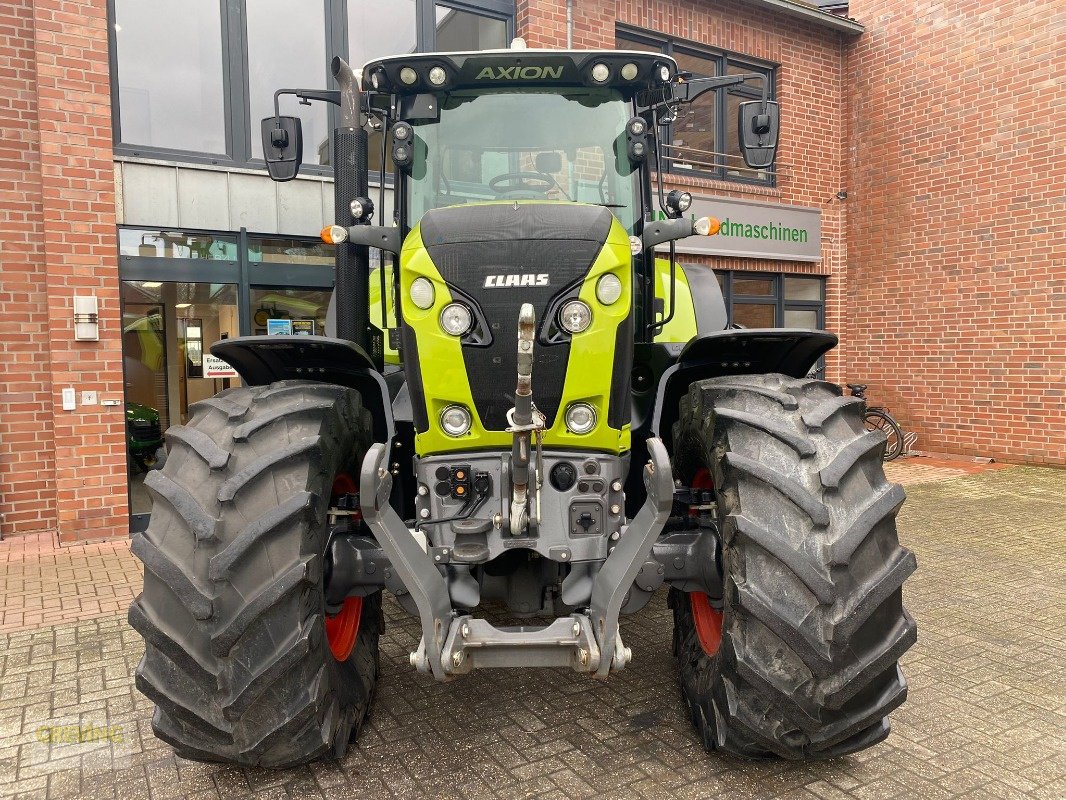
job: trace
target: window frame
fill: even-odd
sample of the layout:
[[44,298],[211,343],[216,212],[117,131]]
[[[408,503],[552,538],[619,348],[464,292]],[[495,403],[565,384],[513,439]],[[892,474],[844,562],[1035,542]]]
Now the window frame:
[[[116,0],[107,0],[108,50],[109,76],[112,113],[112,144],[114,156],[151,159],[263,171],[266,163],[260,158],[252,158],[252,137],[258,135],[258,126],[250,118],[250,101],[246,7],[249,0],[219,0],[222,55],[224,154],[124,142],[122,138],[119,87],[119,67],[115,26],[117,19]],[[435,6],[439,4],[462,11],[501,20],[507,24],[507,39],[515,37],[516,0],[416,0],[415,39],[417,52],[432,52],[436,35]],[[348,58],[347,0],[318,0],[323,3],[325,52],[321,86],[297,88],[332,88],[334,84],[328,67],[334,54]],[[327,164],[304,163],[300,172],[309,175],[332,176],[332,167]],[[338,110],[330,103],[327,107],[327,128],[331,136],[338,123]]]
[[[817,313],[818,329],[824,329],[826,308],[826,276],[796,273],[713,269],[717,277],[725,279],[719,281],[726,307],[728,324],[732,325],[734,321],[734,305],[773,305],[775,309],[775,327],[784,327],[784,313],[789,310],[812,310]],[[817,281],[820,288],[820,300],[804,300],[786,299],[784,295],[784,281],[786,277],[804,278]],[[763,295],[737,294],[734,289],[734,281],[739,280],[767,280],[771,282],[771,293]]]
[[[779,64],[722,49],[712,48],[691,40],[619,24],[616,29],[616,49],[625,49],[625,43],[630,42],[648,47],[658,47],[663,54],[673,56],[676,51],[692,56],[715,62],[717,75],[726,75],[729,66],[738,66],[746,72],[756,72],[766,75],[769,86],[769,99],[776,100]],[[735,162],[727,162],[725,155],[714,155],[715,168],[679,168],[674,165],[674,158],[663,155],[661,173],[680,177],[687,176],[762,187],[776,187],[776,162],[769,167],[765,178],[740,175],[730,175],[728,171],[738,169]],[[746,100],[762,98],[760,90],[746,84],[715,93],[715,150],[722,154],[728,137],[728,96],[739,96]],[[672,142],[674,137],[674,125],[667,125],[666,141]],[[749,172],[756,172],[744,166],[738,168]]]

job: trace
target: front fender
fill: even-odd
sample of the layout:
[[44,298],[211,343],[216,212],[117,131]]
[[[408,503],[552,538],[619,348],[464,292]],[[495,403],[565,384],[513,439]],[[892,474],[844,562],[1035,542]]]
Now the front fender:
[[678,402],[694,381],[724,376],[777,373],[796,378],[803,378],[824,354],[837,345],[839,337],[827,331],[774,328],[770,329],[733,329],[702,334],[691,339],[680,352],[675,363],[663,372],[659,379],[653,413],[649,421],[649,435],[661,437],[668,446],[672,443],[672,427],[677,415]]
[[[632,442],[632,464],[643,464],[647,457],[643,442],[650,437],[658,437],[672,453],[672,429],[678,413],[678,403],[693,382],[721,376],[776,373],[798,378],[804,377],[823,355],[838,344],[838,336],[826,331],[773,328],[769,329],[732,329],[698,334],[683,346],[671,343],[638,345],[635,355]],[[626,485],[628,509],[638,507],[643,500],[641,484],[630,475]]]
[[340,339],[316,336],[272,335],[239,337],[218,341],[210,347],[211,353],[229,363],[247,385],[266,385],[278,380],[304,380],[345,386],[360,391],[364,407],[372,414],[375,441],[389,443],[395,434],[390,395],[384,378],[365,351],[355,343]]

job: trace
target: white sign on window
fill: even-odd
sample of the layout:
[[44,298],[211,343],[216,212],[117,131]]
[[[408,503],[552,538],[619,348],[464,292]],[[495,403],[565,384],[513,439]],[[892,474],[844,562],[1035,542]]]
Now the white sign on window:
[[209,379],[213,379],[236,378],[240,376],[227,362],[220,358],[209,353],[205,353],[203,357],[203,377]]

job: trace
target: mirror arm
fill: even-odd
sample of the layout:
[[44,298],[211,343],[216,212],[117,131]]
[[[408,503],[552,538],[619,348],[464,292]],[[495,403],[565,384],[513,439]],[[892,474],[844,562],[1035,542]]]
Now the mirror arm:
[[341,93],[336,90],[289,89],[279,89],[274,94],[274,108],[276,117],[281,117],[280,111],[279,98],[283,95],[293,95],[297,97],[302,104],[308,104],[310,100],[317,100],[334,104],[339,106],[341,103]]
[[699,78],[694,78],[684,82],[672,85],[672,102],[685,103],[691,103],[699,97],[709,91],[714,91],[742,84],[750,80],[757,80],[761,83],[763,111],[769,99],[769,81],[766,75],[759,73],[745,73],[747,74]]

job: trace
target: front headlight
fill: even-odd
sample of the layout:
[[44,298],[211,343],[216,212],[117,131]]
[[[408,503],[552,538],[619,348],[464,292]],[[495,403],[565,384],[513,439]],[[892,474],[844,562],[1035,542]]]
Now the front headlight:
[[622,291],[622,285],[620,279],[614,274],[609,273],[603,275],[597,283],[596,290],[597,299],[604,305],[610,305],[616,302],[620,298]]
[[587,434],[596,427],[597,417],[595,409],[588,403],[579,402],[572,404],[567,408],[565,416],[565,423],[568,430],[575,434]]
[[431,308],[433,306],[435,298],[435,290],[431,281],[424,277],[416,277],[412,283],[410,289],[410,297],[413,304],[417,307],[424,310]]
[[590,326],[592,318],[591,309],[582,300],[571,300],[564,305],[559,315],[559,324],[563,329],[572,334],[583,332]]
[[441,328],[447,333],[453,336],[461,336],[470,330],[473,320],[471,312],[463,303],[449,303],[442,311],[440,317]]
[[449,435],[455,437],[461,436],[467,433],[471,429],[472,419],[470,413],[465,407],[456,405],[446,407],[441,414],[440,421],[442,429]]

